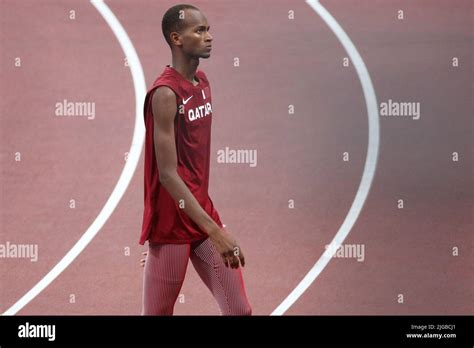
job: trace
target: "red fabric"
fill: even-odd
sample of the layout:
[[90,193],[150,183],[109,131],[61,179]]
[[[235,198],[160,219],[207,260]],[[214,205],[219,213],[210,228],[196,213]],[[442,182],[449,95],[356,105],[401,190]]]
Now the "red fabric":
[[189,259],[190,259],[197,273],[211,292],[218,304],[222,315],[232,315],[247,316],[252,315],[252,308],[246,293],[241,267],[234,269],[225,266],[222,258],[217,251],[211,241],[207,239],[188,244],[177,245],[163,244],[149,245],[145,265],[143,284],[143,294],[142,315],[173,315],[175,303],[178,297],[183,284]]
[[167,86],[173,90],[177,98],[177,113],[174,121],[177,156],[177,172],[202,207],[221,228],[222,226],[219,216],[208,194],[210,159],[212,113],[210,85],[204,72],[198,70],[195,75],[199,83],[195,86],[172,67],[167,66],[164,71],[148,91],[144,103],[144,118],[146,130],[145,145],[144,202],[144,208],[142,230],[139,243],[143,245],[147,239],[152,243],[160,243],[183,244],[206,238],[207,234],[194,223],[179,206],[159,181],[159,173],[155,156],[154,139],[154,125],[151,102],[153,93],[159,86]]

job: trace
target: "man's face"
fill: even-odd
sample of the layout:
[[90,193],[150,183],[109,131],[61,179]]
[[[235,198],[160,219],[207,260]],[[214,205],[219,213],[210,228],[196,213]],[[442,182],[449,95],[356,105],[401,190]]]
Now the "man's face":
[[186,55],[197,58],[209,58],[211,51],[212,37],[209,32],[210,27],[209,26],[206,17],[199,11],[191,9],[186,9],[184,12],[184,18],[180,20],[185,21],[185,28],[180,32],[179,39],[183,51]]

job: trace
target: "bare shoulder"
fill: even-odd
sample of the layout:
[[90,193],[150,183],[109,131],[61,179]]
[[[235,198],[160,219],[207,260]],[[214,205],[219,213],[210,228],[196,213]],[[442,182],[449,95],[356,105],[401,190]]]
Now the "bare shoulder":
[[176,100],[176,96],[174,92],[170,87],[164,86],[160,86],[154,91],[153,96],[153,104],[155,104],[155,102],[166,103],[173,102],[173,104]]
[[156,118],[173,119],[175,115],[177,109],[176,100],[176,96],[173,90],[166,86],[160,86],[154,91],[152,99],[152,108],[153,114]]

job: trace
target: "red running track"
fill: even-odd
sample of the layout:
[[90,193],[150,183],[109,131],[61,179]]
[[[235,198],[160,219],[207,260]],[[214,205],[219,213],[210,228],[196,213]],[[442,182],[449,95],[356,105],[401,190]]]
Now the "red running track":
[[[194,1],[209,19],[214,40],[212,57],[200,63],[213,85],[214,114],[210,194],[225,224],[237,237],[246,255],[245,283],[254,314],[269,315],[295,287],[316,262],[341,225],[357,192],[366,157],[368,136],[367,109],[354,65],[342,66],[347,53],[321,18],[303,1],[244,1]],[[334,258],[286,314],[473,314],[472,204],[473,200],[472,163],[472,1],[339,1],[321,1],[348,34],[367,66],[379,103],[390,100],[421,103],[420,119],[380,116],[380,146],[376,174],[363,209],[345,243],[364,247],[364,259]],[[0,258],[0,312],[4,312],[37,283],[66,254],[96,218],[114,188],[123,169],[132,138],[135,116],[135,100],[130,68],[124,65],[124,54],[112,31],[94,7],[88,2],[47,1],[47,6],[34,1],[3,0],[0,4],[1,36],[1,243],[38,245],[38,259]],[[143,157],[126,192],[104,227],[74,262],[17,314],[140,314],[143,270],[138,263],[144,248],[138,245],[143,205]],[[173,1],[106,1],[126,30],[140,58],[148,87],[170,60],[169,50],[161,37],[161,16]],[[218,314],[218,306],[191,266],[174,313],[178,314]],[[64,100],[95,102],[95,118],[55,116],[55,104]],[[217,163],[218,149],[257,149],[258,165]],[[399,9],[404,11],[404,20],[397,19]],[[289,116],[288,105],[294,105],[295,113]],[[452,152],[460,154],[457,162],[452,161]],[[452,67],[453,56],[458,58],[459,66]],[[398,209],[398,199],[404,200],[404,209]],[[349,161],[343,161],[343,152],[349,152]],[[234,58],[239,57],[240,67],[234,67]],[[294,200],[294,209],[289,209],[288,200]],[[287,18],[290,10],[294,11],[295,19]]]

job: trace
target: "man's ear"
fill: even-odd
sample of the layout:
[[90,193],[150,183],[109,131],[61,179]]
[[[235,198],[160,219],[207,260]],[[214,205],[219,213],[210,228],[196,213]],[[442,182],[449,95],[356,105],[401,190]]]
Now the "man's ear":
[[171,42],[175,45],[178,46],[182,46],[181,35],[177,32],[172,32],[170,35]]

